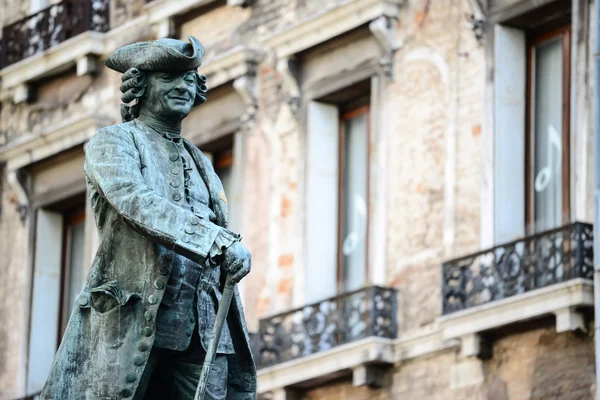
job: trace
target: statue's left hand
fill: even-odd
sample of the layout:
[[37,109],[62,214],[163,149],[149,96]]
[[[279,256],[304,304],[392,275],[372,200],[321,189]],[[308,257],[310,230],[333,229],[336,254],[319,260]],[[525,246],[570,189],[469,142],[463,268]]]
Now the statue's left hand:
[[251,271],[251,256],[249,251],[239,242],[235,242],[223,252],[223,261],[221,265],[222,269],[226,271],[227,273],[232,274],[232,280],[237,283]]

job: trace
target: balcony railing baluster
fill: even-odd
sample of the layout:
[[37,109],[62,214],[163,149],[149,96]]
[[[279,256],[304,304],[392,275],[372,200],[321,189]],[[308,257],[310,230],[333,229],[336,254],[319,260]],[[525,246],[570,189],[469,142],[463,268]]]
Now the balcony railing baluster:
[[258,368],[261,368],[328,350],[337,346],[372,336],[395,339],[397,330],[396,316],[397,310],[396,289],[373,286],[331,298],[261,320],[259,324],[259,342],[256,356]]
[[109,28],[109,0],[63,0],[25,18],[11,24],[3,28],[2,42],[0,58],[0,68],[3,68],[46,50],[58,44],[87,31],[106,32]]
[[443,314],[447,314],[477,306],[576,278],[593,279],[593,226],[585,223],[573,223],[562,227],[547,231],[470,255],[445,262],[442,266]]

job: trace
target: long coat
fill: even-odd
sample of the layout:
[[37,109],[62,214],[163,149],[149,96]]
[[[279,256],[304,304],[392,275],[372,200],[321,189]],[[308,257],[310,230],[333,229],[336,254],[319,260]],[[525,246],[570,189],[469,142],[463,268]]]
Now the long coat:
[[[172,201],[174,188],[170,185],[176,169],[168,170],[178,162],[163,141],[167,140],[135,120],[101,129],[90,141],[86,150],[85,173],[88,191],[100,238],[99,248],[83,289],[76,303],[41,396],[45,400],[110,400],[131,398],[135,393],[149,356],[154,340],[155,317],[164,292],[164,279],[170,272],[170,265],[162,259],[170,249],[202,265],[218,233],[227,223],[227,201],[220,181],[207,157],[188,141],[184,142],[209,190],[211,206],[217,217],[215,223],[197,216]],[[240,297],[236,290],[228,320],[236,354],[229,356],[228,399],[256,399],[256,369],[250,348]],[[98,309],[97,304],[108,303],[115,307]]]

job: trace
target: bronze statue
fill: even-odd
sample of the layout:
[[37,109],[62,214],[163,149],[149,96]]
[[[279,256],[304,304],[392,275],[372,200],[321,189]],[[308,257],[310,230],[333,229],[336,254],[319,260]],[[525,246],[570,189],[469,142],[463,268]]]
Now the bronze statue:
[[[100,245],[84,287],[77,301],[40,399],[66,400],[163,399],[193,399],[215,321],[226,275],[235,283],[250,271],[250,256],[239,235],[227,229],[227,202],[223,187],[210,162],[195,146],[181,137],[181,122],[193,108],[206,102],[206,76],[197,74],[205,49],[196,38],[189,36],[189,42],[167,39],[132,44],[116,50],[106,60],[107,67],[122,73],[122,101],[135,104],[120,106],[124,123],[101,129],[90,141],[86,150],[85,172],[88,194],[100,236]],[[256,372],[239,295],[236,290],[218,344],[204,399],[256,399]]]

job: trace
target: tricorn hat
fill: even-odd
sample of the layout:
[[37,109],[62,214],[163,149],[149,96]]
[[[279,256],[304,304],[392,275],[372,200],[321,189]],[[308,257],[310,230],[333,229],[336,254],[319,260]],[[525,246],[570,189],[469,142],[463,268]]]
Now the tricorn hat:
[[205,50],[200,41],[192,35],[188,37],[189,43],[180,40],[167,38],[151,41],[134,43],[120,48],[111,53],[104,64],[109,68],[122,73],[134,67],[144,71],[177,70],[181,71],[196,69],[201,65]]

